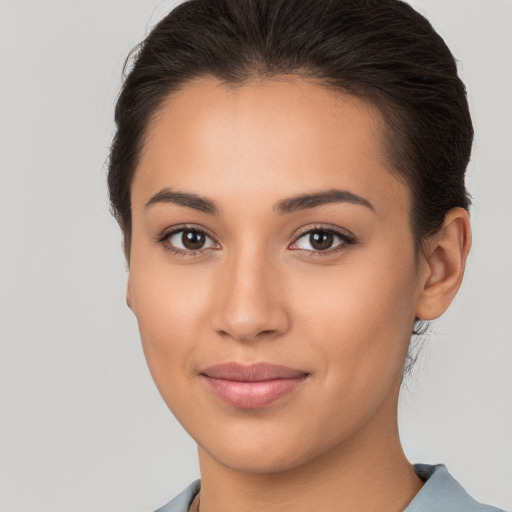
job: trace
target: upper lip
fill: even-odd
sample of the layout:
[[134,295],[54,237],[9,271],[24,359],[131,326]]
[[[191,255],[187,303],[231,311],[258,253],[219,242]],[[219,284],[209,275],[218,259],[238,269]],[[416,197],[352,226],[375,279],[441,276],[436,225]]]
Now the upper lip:
[[269,380],[299,378],[307,376],[308,372],[303,371],[279,365],[262,362],[248,365],[235,362],[230,362],[212,366],[205,369],[200,373],[212,378],[246,382],[255,382]]

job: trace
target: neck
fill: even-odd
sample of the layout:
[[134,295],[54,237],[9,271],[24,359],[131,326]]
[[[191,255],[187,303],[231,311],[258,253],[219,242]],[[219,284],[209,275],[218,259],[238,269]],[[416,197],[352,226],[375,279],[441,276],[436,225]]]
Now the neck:
[[[396,512],[404,510],[409,503],[421,488],[422,483],[407,460],[400,444],[396,419],[396,402],[392,416],[386,411],[373,417],[364,428],[351,438],[318,457],[292,469],[271,473],[250,473],[237,471],[223,465],[199,447],[199,456],[202,480],[200,503],[200,512],[275,512],[287,510],[302,512],[317,510],[324,512],[361,512],[365,511]],[[383,420],[392,417],[392,421]]]

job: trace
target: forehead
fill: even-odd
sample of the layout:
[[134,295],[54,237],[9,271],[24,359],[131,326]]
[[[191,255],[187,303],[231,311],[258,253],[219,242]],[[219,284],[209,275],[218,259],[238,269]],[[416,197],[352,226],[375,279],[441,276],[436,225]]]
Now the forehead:
[[378,109],[365,100],[335,91],[320,84],[288,76],[270,80],[257,80],[241,85],[225,84],[213,78],[195,79],[167,98],[150,123],[132,189],[133,207],[167,186],[212,196],[219,200],[233,201],[247,191],[270,202],[277,200],[285,193],[291,195],[305,191],[339,187],[380,202],[399,202],[405,212],[409,209],[407,188],[391,172],[383,150],[385,124]]

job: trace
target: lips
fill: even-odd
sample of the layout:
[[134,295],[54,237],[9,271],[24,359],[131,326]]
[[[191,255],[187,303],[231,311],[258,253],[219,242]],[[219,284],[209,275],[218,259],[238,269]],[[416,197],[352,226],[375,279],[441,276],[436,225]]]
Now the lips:
[[211,391],[224,402],[238,408],[259,408],[267,406],[284,396],[296,390],[310,375],[306,372],[282,366],[265,363],[260,363],[249,365],[244,365],[237,363],[226,363],[207,368],[200,373]]

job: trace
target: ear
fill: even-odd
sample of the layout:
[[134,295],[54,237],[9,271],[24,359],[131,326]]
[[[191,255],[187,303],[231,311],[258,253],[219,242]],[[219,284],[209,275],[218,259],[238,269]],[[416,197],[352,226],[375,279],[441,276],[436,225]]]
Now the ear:
[[129,308],[133,311],[134,311],[133,302],[133,297],[131,287],[130,273],[128,276],[126,292],[126,303]]
[[419,294],[416,305],[416,317],[423,320],[432,320],[442,315],[446,310],[454,298],[460,287],[464,273],[467,258],[471,245],[471,230],[468,212],[462,208],[454,208],[446,214],[442,228],[427,241],[424,253],[424,270],[421,277]]

